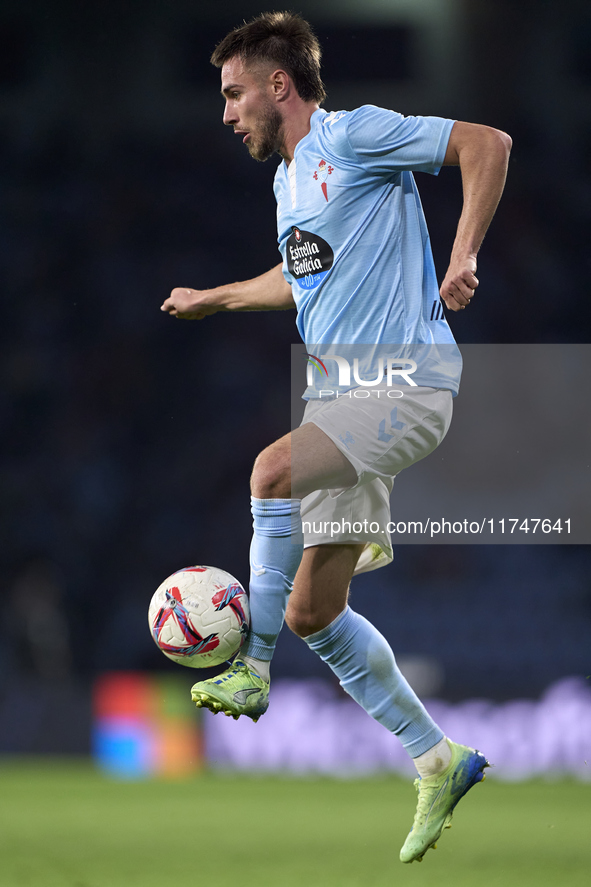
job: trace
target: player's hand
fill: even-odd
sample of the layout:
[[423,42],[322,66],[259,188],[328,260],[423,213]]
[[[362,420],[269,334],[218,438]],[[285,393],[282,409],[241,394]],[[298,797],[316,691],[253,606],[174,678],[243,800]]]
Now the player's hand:
[[475,256],[470,256],[461,260],[455,260],[453,256],[440,290],[440,294],[447,308],[454,311],[465,309],[470,303],[479,284],[478,280],[475,275],[477,265]]
[[171,293],[170,297],[165,300],[160,310],[179,319],[190,320],[198,320],[222,310],[220,305],[215,303],[215,298],[209,290],[201,291],[184,288],[174,288]]

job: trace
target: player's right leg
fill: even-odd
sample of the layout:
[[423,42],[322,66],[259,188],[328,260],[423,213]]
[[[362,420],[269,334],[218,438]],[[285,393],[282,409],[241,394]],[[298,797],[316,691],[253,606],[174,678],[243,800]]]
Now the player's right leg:
[[241,650],[230,667],[214,678],[199,682],[192,687],[192,698],[199,707],[205,707],[216,713],[220,711],[235,718],[245,714],[256,722],[267,709],[269,702],[269,667],[283,622],[287,602],[302,555],[303,547],[300,512],[300,501],[287,498],[258,497],[253,495],[251,502],[253,518],[253,535],[250,551],[250,606],[251,626],[249,634]]
[[[192,689],[192,697],[196,705],[237,718],[243,714],[256,721],[267,710],[269,690],[269,666],[284,619],[287,603],[302,556],[303,546],[299,498],[292,498],[292,482],[295,496],[302,496],[324,483],[335,483],[349,486],[355,483],[357,476],[350,463],[329,438],[316,425],[307,425],[286,436],[265,450],[256,460],[251,481],[252,494],[253,534],[250,555],[251,572],[250,583],[251,630],[241,652],[229,668],[214,678],[198,682]],[[302,459],[292,460],[292,435],[298,439],[298,452],[304,455]]]

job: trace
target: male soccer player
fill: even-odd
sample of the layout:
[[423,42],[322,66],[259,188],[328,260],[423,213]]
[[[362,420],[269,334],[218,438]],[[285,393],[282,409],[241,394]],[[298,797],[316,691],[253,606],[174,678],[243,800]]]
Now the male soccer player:
[[[438,297],[454,312],[468,307],[477,287],[476,256],[503,190],[511,141],[507,135],[489,127],[430,117],[408,117],[372,106],[327,114],[320,106],[326,97],[320,75],[320,47],[308,23],[292,13],[266,13],[229,33],[213,52],[212,63],[221,68],[225,124],[233,127],[255,160],[264,161],[277,152],[282,158],[275,177],[281,263],[257,278],[208,290],[175,288],[161,309],[180,319],[201,319],[218,311],[297,308],[297,325],[313,363],[326,377],[310,376],[303,425],[266,448],[256,459],[251,481],[254,536],[251,549],[251,631],[240,655],[225,672],[192,688],[196,705],[257,721],[268,707],[269,665],[283,621],[329,664],[348,693],[372,716],[399,737],[417,767],[418,808],[400,857],[403,862],[419,861],[449,824],[455,804],[482,776],[488,762],[482,753],[446,739],[400,673],[390,647],[376,628],[346,604],[352,574],[388,563],[393,556],[386,529],[393,476],[437,447],[447,430],[460,372],[459,356]],[[460,165],[464,202],[447,273],[438,292],[429,239],[412,171],[438,172],[442,165]],[[321,528],[338,517],[343,532],[328,536]],[[313,532],[302,533],[302,515]]]

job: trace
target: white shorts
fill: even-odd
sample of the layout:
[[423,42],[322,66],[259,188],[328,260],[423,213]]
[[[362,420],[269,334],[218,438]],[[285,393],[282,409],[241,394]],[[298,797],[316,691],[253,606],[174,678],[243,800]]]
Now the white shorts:
[[350,489],[317,491],[303,498],[301,510],[305,547],[350,542],[365,542],[365,547],[355,569],[355,574],[369,571],[390,563],[393,555],[388,526],[391,519],[390,496],[395,475],[431,453],[444,438],[450,425],[452,412],[452,393],[446,389],[404,386],[395,399],[388,395],[391,389],[372,390],[370,397],[355,397],[354,393],[329,400],[316,399],[308,401],[301,424],[314,423],[330,438],[351,463],[357,472],[358,482]]

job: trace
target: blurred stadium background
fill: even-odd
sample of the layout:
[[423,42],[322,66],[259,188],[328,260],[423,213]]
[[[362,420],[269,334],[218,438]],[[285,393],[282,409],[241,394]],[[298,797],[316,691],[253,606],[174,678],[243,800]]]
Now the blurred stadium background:
[[[106,0],[96,3],[0,2],[0,259],[3,295],[1,508],[0,741],[4,779],[14,755],[88,755],[97,748],[100,680],[119,671],[153,687],[193,682],[158,653],[147,631],[146,608],[153,590],[171,571],[190,563],[215,563],[247,581],[250,528],[247,479],[256,452],[290,427],[290,344],[297,341],[292,313],[213,317],[202,324],[176,324],[158,310],[173,285],[204,287],[256,275],[276,263],[273,164],[256,165],[222,125],[218,72],[207,63],[212,48],[230,27],[266,8],[258,2],[174,0]],[[506,194],[480,256],[480,294],[472,310],[451,319],[459,343],[577,343],[589,341],[589,209],[591,202],[591,13],[587,2],[452,0],[301,0],[295,7],[313,22],[324,48],[329,110],[371,102],[411,114],[434,114],[494,125],[512,134],[514,146]],[[590,548],[583,545],[399,546],[394,566],[353,582],[354,606],[381,626],[414,684],[450,724],[468,724],[472,735],[497,744],[509,778],[559,772],[586,780],[591,717],[590,660],[591,611]],[[251,740],[249,726],[204,721],[206,760],[221,766],[334,774],[405,766],[362,728],[318,660],[285,629],[274,664],[277,707],[302,691],[295,678],[307,679],[311,704],[298,710],[304,757],[277,750],[286,725]],[[447,169],[437,178],[418,176],[439,273],[443,275],[461,202],[459,173]],[[585,379],[574,379],[582,392],[581,434],[590,434]],[[344,730],[358,737],[354,753],[338,746]],[[538,750],[534,768],[523,757],[523,748]]]

